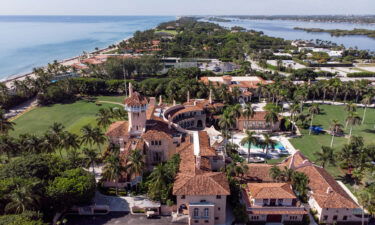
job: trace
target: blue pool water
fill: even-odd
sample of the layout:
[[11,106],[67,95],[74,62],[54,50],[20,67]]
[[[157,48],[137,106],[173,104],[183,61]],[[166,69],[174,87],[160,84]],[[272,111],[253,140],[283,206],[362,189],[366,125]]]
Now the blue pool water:
[[[282,142],[277,142],[275,146],[275,150],[276,149],[283,151],[286,151],[285,147],[280,143]],[[264,149],[260,146],[251,144],[250,149],[255,149],[260,150]],[[249,145],[247,144],[246,143],[243,147],[247,149]]]

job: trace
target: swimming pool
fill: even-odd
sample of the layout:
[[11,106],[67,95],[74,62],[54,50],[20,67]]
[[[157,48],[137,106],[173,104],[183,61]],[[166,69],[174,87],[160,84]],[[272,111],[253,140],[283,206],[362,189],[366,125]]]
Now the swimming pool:
[[[281,142],[277,142],[275,146],[275,149],[277,149],[281,151],[287,151],[285,147],[283,146]],[[251,144],[250,149],[263,150],[263,148],[261,146],[257,145],[255,145]],[[246,144],[244,145],[242,146],[247,149],[248,148],[248,144]]]

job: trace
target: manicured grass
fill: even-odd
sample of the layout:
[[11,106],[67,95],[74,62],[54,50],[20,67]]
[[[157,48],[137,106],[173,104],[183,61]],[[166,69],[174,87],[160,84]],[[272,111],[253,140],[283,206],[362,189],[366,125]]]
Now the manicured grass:
[[[301,129],[303,136],[299,138],[295,138],[290,140],[295,148],[301,150],[302,153],[311,160],[314,161],[317,159],[315,153],[321,151],[321,146],[330,146],[331,138],[330,134],[325,134],[313,135],[315,134],[308,135],[308,130]],[[314,121],[313,125],[317,125],[322,126],[325,130],[329,129],[331,121],[335,119],[339,120],[342,125],[345,126],[345,120],[348,113],[344,110],[344,106],[320,105],[321,110],[322,108],[321,114],[314,117]],[[363,137],[366,145],[375,144],[375,131],[374,127],[375,119],[375,109],[367,109],[366,118],[364,125],[353,127],[353,135]],[[335,137],[333,146],[336,152],[340,151],[344,145],[348,142],[348,139],[344,137]],[[341,175],[344,173],[337,167],[330,167],[332,166],[326,168],[331,174],[335,176]],[[363,115],[363,111],[362,107],[357,109],[358,114],[362,117]],[[345,130],[345,134],[349,134],[349,127]]]
[[[73,133],[80,134],[80,129],[87,124],[91,124],[92,126],[96,126],[96,114],[100,108],[118,107],[118,105],[104,103],[97,105],[93,102],[82,100],[69,104],[57,104],[50,106],[38,107],[26,113],[14,121],[16,124],[13,131],[10,132],[10,135],[17,137],[18,135],[26,133],[40,135],[44,134],[51,125],[55,122],[61,123],[65,126],[66,130]],[[121,97],[115,97],[111,96],[107,97],[98,97],[98,100],[102,100],[120,102]]]
[[99,96],[96,101],[107,101],[112,102],[123,103],[125,98],[125,96]]
[[156,30],[155,33],[163,32],[164,33],[168,33],[172,35],[176,35],[179,33],[175,30]]

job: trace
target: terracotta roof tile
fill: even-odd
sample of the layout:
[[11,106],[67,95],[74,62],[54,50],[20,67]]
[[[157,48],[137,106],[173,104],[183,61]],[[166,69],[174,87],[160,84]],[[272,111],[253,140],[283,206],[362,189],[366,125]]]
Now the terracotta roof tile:
[[111,137],[122,137],[128,135],[128,122],[126,121],[117,121],[110,125],[110,126],[107,131],[105,135]]
[[[253,117],[251,117],[250,116],[249,121],[264,121],[266,120],[265,117],[267,113],[266,111],[256,111]],[[237,119],[240,120],[245,120],[247,121],[248,119],[244,117],[241,114],[241,117]]]
[[217,156],[216,150],[210,146],[210,142],[209,137],[206,131],[199,131],[199,137],[200,151],[199,155],[202,156]]
[[137,106],[139,107],[148,104],[147,98],[143,96],[137,92],[133,92],[130,97],[126,98],[124,102],[125,105],[135,107],[133,106]]
[[249,183],[247,186],[252,198],[259,199],[295,199],[296,197],[294,193],[290,184],[286,183]]
[[200,174],[184,174],[182,173],[178,174],[177,178],[174,184],[173,191],[173,195],[193,195],[197,196],[210,195],[230,195],[229,184],[226,177],[224,173],[218,172],[208,172]]

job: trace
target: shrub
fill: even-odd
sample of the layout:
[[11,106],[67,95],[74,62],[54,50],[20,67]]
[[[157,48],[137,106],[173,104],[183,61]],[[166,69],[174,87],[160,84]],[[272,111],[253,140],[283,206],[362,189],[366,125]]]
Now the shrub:
[[349,73],[348,72],[347,77],[375,77],[375,73],[373,72],[356,72],[354,73]]

